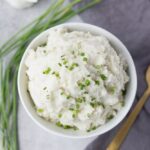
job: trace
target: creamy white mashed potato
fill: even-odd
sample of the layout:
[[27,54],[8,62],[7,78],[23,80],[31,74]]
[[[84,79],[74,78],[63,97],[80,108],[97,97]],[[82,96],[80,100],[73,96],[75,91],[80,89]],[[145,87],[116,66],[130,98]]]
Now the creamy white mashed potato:
[[124,104],[124,96],[125,86],[129,79],[125,70],[127,67],[120,57],[104,36],[98,36],[79,31],[69,31],[67,28],[51,29],[45,45],[41,45],[35,49],[31,49],[26,60],[27,71],[27,75],[29,79],[28,84],[28,89],[35,105],[38,114],[47,120],[54,123],[58,126],[68,129],[70,128],[77,129],[84,131],[91,131],[104,124],[115,116]]

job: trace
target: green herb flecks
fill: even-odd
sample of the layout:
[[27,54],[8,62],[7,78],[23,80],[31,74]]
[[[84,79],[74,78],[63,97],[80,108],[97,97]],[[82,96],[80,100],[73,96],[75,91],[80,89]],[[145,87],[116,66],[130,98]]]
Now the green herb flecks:
[[94,101],[90,102],[90,105],[94,108],[99,107],[97,106],[102,106],[104,109],[104,104],[100,102],[92,100]]
[[100,81],[99,80],[95,80],[95,84],[98,85],[100,85]]
[[69,99],[73,96],[70,95],[67,95],[66,98]]
[[68,62],[66,59],[63,59],[63,63],[65,66]]
[[126,90],[122,90],[122,96],[125,96],[126,94]]
[[57,64],[61,67],[62,67],[62,64],[60,63]]
[[94,126],[92,122],[90,126],[90,128],[86,131],[89,132],[90,132],[97,129],[99,127]]
[[80,65],[77,64],[79,63],[72,63],[70,67],[69,65],[68,69],[71,71]]
[[70,129],[77,130],[77,127],[68,125],[64,125],[60,122],[58,122],[55,124],[59,127],[61,127],[65,129]]
[[97,99],[95,97],[91,97],[91,101],[93,101]]
[[102,80],[105,80],[103,81],[107,80],[107,77],[103,74],[101,74],[100,76]]
[[72,107],[68,109],[72,112],[72,117],[75,118],[76,118],[78,114],[80,111],[80,104],[79,103],[75,103],[77,104]]
[[116,88],[115,86],[108,86],[107,89],[108,87],[108,92],[111,94],[115,94]]
[[69,99],[73,97],[67,92],[63,90],[62,91],[60,94],[63,96],[67,99]]
[[86,58],[85,56],[83,59],[84,62],[87,62],[88,60],[87,56]]
[[79,110],[77,109],[75,110],[73,110],[72,113],[73,113],[72,116],[74,118],[76,118],[79,112]]
[[95,108],[99,105],[98,104],[94,102],[90,102],[90,105],[94,108]]
[[64,95],[65,95],[64,91],[59,94]]
[[37,108],[37,112],[40,113],[44,112],[44,109],[39,108],[38,110]]
[[101,68],[101,65],[94,65],[94,68],[99,69]]
[[84,94],[88,94],[90,92],[86,91],[85,90]]
[[125,105],[125,101],[123,100],[121,101],[120,102],[121,106],[124,107]]
[[80,104],[78,102],[76,105],[76,109],[79,109],[80,108]]
[[62,114],[58,114],[58,118],[61,118],[62,116]]
[[53,70],[52,75],[55,75],[56,78],[60,78],[60,76],[59,72],[55,71],[54,72]]
[[85,53],[83,52],[80,53],[81,56],[85,56]]
[[44,87],[43,90],[46,90],[47,88],[48,87]]
[[77,84],[81,91],[82,90],[86,88],[86,87],[90,86],[91,82],[89,79],[84,79],[82,80],[77,82]]
[[85,87],[85,85],[84,84],[79,82],[78,85],[78,87],[81,89],[79,90],[83,90]]
[[48,75],[50,73],[51,69],[49,66],[47,69],[43,71],[43,74]]
[[63,124],[61,122],[57,122],[56,125],[59,127],[63,127]]
[[89,81],[91,80],[86,79],[85,82],[85,86],[89,86],[91,82]]
[[78,103],[82,103],[84,101],[83,98],[76,98],[76,102]]
[[114,116],[115,115],[111,114],[107,116],[107,119],[108,121],[114,118]]

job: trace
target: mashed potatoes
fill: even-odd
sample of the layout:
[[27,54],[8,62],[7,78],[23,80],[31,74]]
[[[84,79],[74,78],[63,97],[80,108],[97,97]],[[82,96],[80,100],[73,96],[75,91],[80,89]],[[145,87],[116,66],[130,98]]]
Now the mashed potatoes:
[[126,66],[109,42],[104,36],[96,36],[89,33],[78,31],[69,31],[65,28],[51,29],[45,45],[41,45],[35,49],[31,49],[26,60],[27,71],[27,75],[29,79],[28,84],[28,89],[35,105],[37,113],[42,117],[57,125],[66,129],[76,129],[84,131],[91,131],[104,124],[115,116],[124,104],[124,98],[123,94],[125,90],[125,86],[129,79],[126,70]]

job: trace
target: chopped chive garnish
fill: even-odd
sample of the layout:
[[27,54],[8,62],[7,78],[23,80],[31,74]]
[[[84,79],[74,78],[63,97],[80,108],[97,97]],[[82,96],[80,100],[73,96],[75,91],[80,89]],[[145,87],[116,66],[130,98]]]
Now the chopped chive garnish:
[[62,62],[65,66],[68,62],[65,58],[62,58]]
[[87,101],[86,100],[86,98],[84,97],[82,97],[83,102]]
[[107,120],[110,120],[114,118],[114,115],[110,114],[112,115],[107,116]]
[[118,111],[117,109],[113,109],[116,114]]
[[74,111],[74,108],[69,108],[70,111]]
[[77,110],[78,109],[80,108],[80,104],[77,103],[76,106]]
[[65,98],[70,99],[71,97],[71,95],[67,95],[67,97]]
[[87,62],[88,60],[86,56],[85,58],[84,56],[83,61]]
[[37,112],[42,113],[44,110],[40,108],[41,109],[37,109]]
[[72,116],[74,118],[77,116],[73,113]]
[[58,78],[60,78],[59,72],[54,71],[54,72],[51,73],[56,76]]
[[65,55],[61,55],[61,58],[65,57]]
[[59,94],[63,95],[66,93],[62,92]]
[[71,72],[74,68],[80,66],[76,63],[72,63],[72,64],[69,68],[69,69]]
[[101,67],[101,65],[95,65],[93,66],[97,69],[100,69]]
[[75,53],[75,51],[70,52],[74,55]]
[[126,94],[126,90],[122,90],[122,96],[125,96]]
[[103,74],[100,75],[100,76],[102,80],[107,80],[107,77]]
[[120,101],[122,107],[126,106],[125,105],[125,101],[121,100],[123,101]]
[[65,93],[65,91],[62,91],[60,94],[64,96],[68,99],[70,99],[72,96],[68,94]]
[[99,80],[95,80],[95,84],[97,85],[101,85],[100,84]]
[[73,118],[77,117],[77,116],[79,112],[79,110],[77,109],[75,110],[73,110],[72,118],[73,116]]
[[86,79],[85,81],[85,85],[88,86],[90,85],[90,80]]
[[76,67],[80,66],[76,63],[73,63],[74,68],[75,67]]
[[48,87],[44,87],[43,90],[46,90],[47,88]]
[[77,83],[81,91],[82,89],[83,91],[83,89],[91,84],[91,81],[88,79],[85,80],[85,78],[81,83],[81,81]]
[[105,107],[105,105],[103,103],[99,102],[98,101],[98,105],[103,107],[104,109]]
[[94,97],[91,98],[92,102],[93,101],[97,99]]
[[97,103],[91,102],[90,104],[94,109],[97,105]]
[[46,43],[42,43],[44,44],[40,44],[40,47],[44,47],[48,44]]
[[58,114],[58,118],[61,118],[62,116],[62,114]]
[[72,66],[70,66],[69,69],[71,71],[75,68]]
[[56,125],[59,127],[61,127],[65,129],[72,129],[76,130],[77,128],[74,126],[67,125],[63,125],[61,122],[57,122]]
[[71,129],[72,127],[73,126],[65,125],[62,127],[65,129]]
[[50,73],[51,69],[49,66],[47,69],[43,71],[43,74],[47,74],[46,75]]
[[88,94],[88,91],[85,91],[84,94]]
[[60,77],[59,73],[57,71],[55,74],[56,77]]
[[66,60],[64,61],[63,62],[64,65],[68,63],[68,61]]
[[56,125],[59,127],[63,127],[62,123],[60,122],[56,122]]
[[57,64],[61,67],[63,65],[60,63]]
[[85,52],[84,54],[83,52],[79,55],[84,56],[85,56]]
[[78,111],[74,110],[72,116],[74,118],[78,117],[77,116],[77,112]]
[[95,126],[90,127],[87,131],[88,132],[90,132],[97,129],[97,127]]
[[78,83],[78,85],[81,91],[82,90],[85,88],[85,85],[81,83]]
[[115,92],[116,87],[115,86],[112,86],[108,87],[108,92],[112,94],[116,93]]
[[49,99],[50,97],[50,95],[46,95],[46,98]]
[[76,102],[81,103],[83,102],[83,99],[81,98],[76,98]]
[[102,106],[104,109],[104,104],[100,102],[95,102],[94,100],[96,99],[91,99],[92,103],[91,101],[90,104],[93,108],[99,107],[97,106]]

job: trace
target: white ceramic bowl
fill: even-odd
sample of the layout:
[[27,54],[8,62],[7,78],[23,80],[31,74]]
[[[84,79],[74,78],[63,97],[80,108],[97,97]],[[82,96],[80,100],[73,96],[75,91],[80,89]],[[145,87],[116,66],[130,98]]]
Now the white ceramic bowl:
[[99,135],[104,133],[110,130],[120,123],[129,111],[131,107],[134,100],[135,95],[137,86],[137,78],[134,63],[127,49],[121,41],[109,32],[99,27],[94,26],[89,24],[81,23],[69,23],[65,24],[62,24],[58,26],[53,27],[53,28],[57,28],[61,26],[65,26],[71,30],[76,30],[80,31],[91,32],[92,34],[99,35],[99,34],[103,35],[109,40],[112,45],[117,51],[117,52],[122,54],[127,61],[128,65],[128,72],[130,79],[130,80],[127,86],[127,92],[125,98],[125,105],[118,113],[116,117],[115,117],[110,121],[104,125],[93,131],[86,133],[79,131],[68,130],[62,129],[51,123],[38,116],[35,110],[32,100],[29,95],[27,91],[27,84],[28,80],[26,75],[26,71],[25,60],[29,51],[31,48],[35,48],[39,45],[44,43],[47,39],[48,33],[51,29],[45,31],[38,36],[30,43],[23,56],[20,65],[18,75],[18,89],[20,98],[25,109],[31,118],[41,127],[47,131],[51,133],[54,133],[65,137],[78,138],[84,138]]

